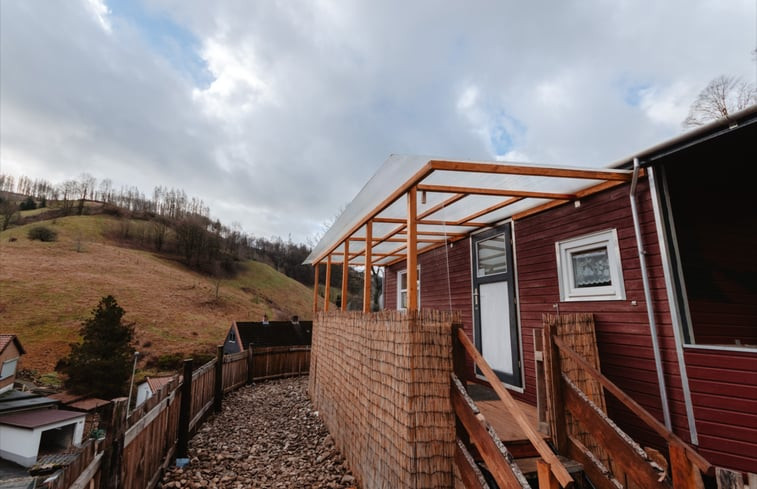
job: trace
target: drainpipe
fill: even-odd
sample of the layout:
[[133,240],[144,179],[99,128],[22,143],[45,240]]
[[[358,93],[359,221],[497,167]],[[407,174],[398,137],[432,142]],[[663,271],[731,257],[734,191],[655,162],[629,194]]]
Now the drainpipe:
[[643,285],[648,318],[660,393],[664,419],[664,423],[667,429],[672,431],[666,387],[661,357],[651,292],[646,264],[646,252],[643,244],[636,199],[636,188],[640,166],[638,158],[634,158],[634,169],[630,192],[630,202],[635,231]]

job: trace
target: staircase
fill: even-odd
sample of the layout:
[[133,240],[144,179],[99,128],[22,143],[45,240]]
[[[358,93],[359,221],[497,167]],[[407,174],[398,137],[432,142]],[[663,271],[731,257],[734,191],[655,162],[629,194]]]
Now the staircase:
[[[583,471],[581,465],[556,453],[546,440],[546,436],[535,428],[533,409],[516,401],[504,387],[462,329],[458,327],[454,334],[453,348],[454,370],[451,385],[451,397],[457,423],[457,445],[455,457],[457,467],[464,486],[468,488],[529,488],[552,489],[583,486]],[[466,356],[471,357],[489,383],[490,389],[484,390],[463,383]],[[491,421],[499,425],[496,429]],[[468,391],[473,391],[473,398]]]

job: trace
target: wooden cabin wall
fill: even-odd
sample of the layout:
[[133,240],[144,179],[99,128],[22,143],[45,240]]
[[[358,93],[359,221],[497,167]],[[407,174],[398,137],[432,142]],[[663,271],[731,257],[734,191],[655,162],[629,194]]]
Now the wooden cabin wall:
[[[473,330],[470,239],[466,239],[454,243],[450,246],[438,248],[417,257],[420,268],[421,294],[421,309],[451,310],[460,312],[464,330],[473,339]],[[384,279],[384,301],[385,309],[392,310],[397,308],[397,272],[407,269],[404,261],[387,268]]]
[[[524,359],[526,368],[526,400],[532,402],[534,379],[533,331],[542,329],[542,313],[590,312],[594,314],[601,369],[603,373],[661,421],[663,417],[634,228],[629,199],[629,185],[624,185],[581,200],[579,208],[570,203],[515,222],[514,230]],[[555,244],[559,241],[613,228],[617,230],[627,300],[560,302]],[[638,202],[657,325],[674,432],[687,441],[689,436],[671,321],[651,201],[646,180],[641,180],[637,188]],[[607,400],[609,413],[619,425],[644,445],[661,446],[661,440],[640,425],[632,415],[609,396]]]

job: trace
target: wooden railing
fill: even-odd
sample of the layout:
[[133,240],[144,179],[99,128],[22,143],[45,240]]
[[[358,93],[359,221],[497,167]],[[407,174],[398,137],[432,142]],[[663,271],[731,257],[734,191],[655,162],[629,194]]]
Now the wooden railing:
[[451,396],[457,420],[458,440],[456,462],[467,487],[484,487],[476,484],[478,477],[470,463],[472,459],[469,449],[477,450],[484,461],[488,470],[500,488],[515,488],[530,487],[508,451],[488,424],[482,424],[480,413],[471,399],[467,396],[466,391],[460,379],[465,377],[465,356],[470,357],[485,377],[499,397],[503,407],[516,422],[538,453],[542,460],[538,462],[538,476],[539,488],[571,487],[574,481],[571,475],[539,433],[532,427],[527,418],[514,399],[476,348],[461,327],[455,326],[453,333],[453,359],[455,373],[452,380]]
[[[559,451],[583,464],[585,473],[597,488],[607,488],[628,487],[629,483],[645,488],[688,488],[703,487],[701,474],[714,475],[715,468],[690,446],[665,427],[653,416],[597,370],[556,335],[552,325],[544,325],[544,356],[548,394],[552,406],[561,406],[560,412],[552,408],[554,439]],[[614,423],[561,371],[560,353],[566,355],[624,405],[640,420],[666,441],[669,453],[669,470],[663,467]],[[569,412],[587,432],[593,433],[607,452],[612,454],[612,469],[603,465],[579,440],[566,432],[565,411]]]

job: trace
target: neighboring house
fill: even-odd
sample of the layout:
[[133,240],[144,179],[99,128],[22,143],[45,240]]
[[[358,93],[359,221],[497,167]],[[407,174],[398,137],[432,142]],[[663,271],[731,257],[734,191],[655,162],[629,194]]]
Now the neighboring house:
[[289,321],[265,321],[257,322],[237,321],[233,322],[227,334],[224,344],[224,354],[237,353],[248,349],[250,345],[263,347],[274,346],[287,346],[310,345],[312,337],[312,321],[299,321],[296,317]]
[[19,359],[25,352],[18,339],[15,335],[4,334],[0,334],[0,394],[1,394],[13,388]]
[[[757,472],[757,208],[750,168],[757,162],[757,106],[692,131],[602,169],[451,160],[411,156],[391,156],[343,212],[313,250],[306,263],[343,265],[345,253],[351,266],[383,266],[385,308],[461,310],[465,330],[515,398],[534,405],[537,401],[534,336],[541,333],[543,313],[593,312],[602,372],[680,437],[693,445],[714,465],[746,472]],[[648,433],[635,426],[626,412],[608,399],[609,414],[629,434],[653,445]]]
[[2,334],[0,338],[0,357],[3,361],[3,385],[0,397],[0,458],[10,461],[25,467],[30,467],[35,464],[39,455],[61,451],[81,444],[86,417],[85,413],[56,409],[61,401],[30,392],[23,392],[12,389],[17,365],[21,355],[24,351],[15,335]]
[[176,378],[174,374],[173,376],[153,377],[147,377],[146,380],[138,384],[137,389],[137,393],[135,407],[140,405],[148,399],[155,395],[159,389],[166,385]]

